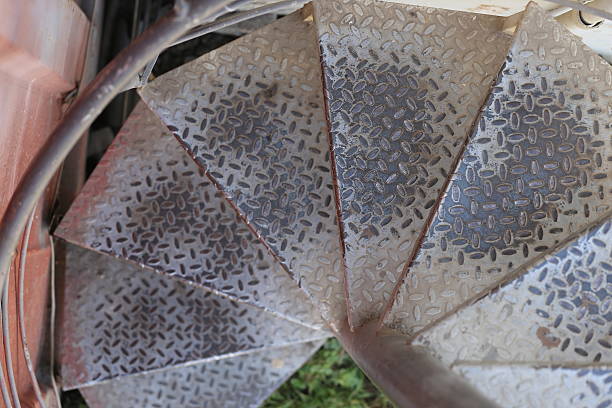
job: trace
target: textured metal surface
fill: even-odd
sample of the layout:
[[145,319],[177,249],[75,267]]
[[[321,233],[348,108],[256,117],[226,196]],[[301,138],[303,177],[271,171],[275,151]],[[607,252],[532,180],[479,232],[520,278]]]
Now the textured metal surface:
[[452,167],[508,51],[511,37],[501,32],[503,18],[497,17],[402,5],[371,0],[315,1],[315,19],[319,32],[338,188],[339,204],[343,229],[352,324],[359,325],[370,319],[379,317],[408,261]]
[[611,163],[610,123],[612,66],[582,45],[580,41],[533,3],[528,8],[517,32],[504,68],[488,101],[416,258],[385,321],[386,325],[407,334],[413,334],[455,310],[460,305],[481,296],[501,282],[522,271],[581,230],[602,220],[610,213]]
[[132,261],[138,264],[213,290],[241,302],[252,304],[299,322],[315,327],[325,326],[322,319],[308,298],[241,219],[157,118],[142,102],[135,109],[56,231],[56,235],[78,245]]
[[82,392],[90,408],[123,408],[127,407],[150,408],[254,408],[260,406],[266,398],[296,370],[322,345],[321,341],[268,350],[206,363],[121,379],[97,386],[82,388]]
[[340,238],[334,202],[327,132],[324,115],[320,63],[315,31],[310,16],[297,12],[197,59],[158,78],[140,91],[143,98],[176,135],[199,164],[208,171],[249,223],[266,242],[304,289],[311,295],[326,319],[334,325],[346,318]]
[[505,408],[606,408],[612,406],[612,369],[608,367],[582,369],[576,368],[534,368],[523,366],[458,366],[454,369],[465,377],[480,391],[486,393],[495,401]]
[[589,232],[514,281],[446,319],[417,338],[414,344],[426,346],[448,365],[463,361],[497,363],[517,363],[583,365],[594,362],[612,365],[612,221],[608,221]]
[[60,359],[64,388],[69,389],[99,382],[120,376],[167,368],[209,359],[217,359],[241,353],[324,338],[327,334],[279,318],[258,308],[237,303],[176,280],[152,272],[144,273],[137,267],[108,256],[68,244],[65,262],[66,266],[63,301],[61,305],[62,318]]

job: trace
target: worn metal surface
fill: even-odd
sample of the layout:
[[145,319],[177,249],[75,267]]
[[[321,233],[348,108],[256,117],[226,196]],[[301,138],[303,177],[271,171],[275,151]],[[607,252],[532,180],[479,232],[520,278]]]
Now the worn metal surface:
[[380,315],[417,244],[420,235],[448,177],[448,173],[457,157],[508,51],[511,37],[501,32],[503,19],[498,17],[408,6],[371,0],[315,1],[315,16],[321,45],[325,85],[337,179],[340,213],[343,230],[352,324],[359,325]]
[[538,368],[519,366],[458,366],[454,369],[465,377],[475,387],[482,392],[486,392],[495,401],[504,407],[513,408],[561,408],[565,407],[586,408],[605,408],[612,405],[612,368],[608,367],[592,368],[552,368],[546,367]]
[[612,365],[612,281],[612,221],[608,220],[557,252],[522,276],[493,293],[453,315],[419,336],[414,343],[428,347],[432,352],[448,365],[461,362],[514,363],[581,365],[595,363]]
[[238,301],[258,306],[301,323],[321,328],[324,324],[317,310],[288,274],[250,230],[155,115],[142,102],[134,110],[104,157],[55,232],[57,236],[83,247],[109,254],[210,289]]
[[256,408],[319,348],[323,342],[312,342],[299,344],[195,365],[121,379],[104,384],[80,389],[90,408],[123,408],[127,407],[150,408]]
[[439,319],[454,312],[460,305],[475,299],[532,265],[583,229],[604,219],[610,211],[611,168],[610,119],[612,66],[581,44],[579,40],[532,2],[528,8],[517,32],[504,68],[485,106],[460,163],[453,176],[420,249],[385,320],[387,326],[407,334],[414,334]]
[[109,256],[68,244],[65,261],[64,291],[61,306],[61,332],[60,361],[64,388],[69,389],[89,385],[120,376],[179,366],[200,361],[220,359],[242,353],[324,338],[327,334],[279,318],[258,308],[237,303],[185,283],[151,272],[145,273],[129,263],[120,262]]
[[[0,124],[0,219],[3,215],[13,194],[20,182],[29,177],[25,172],[34,159],[63,115],[63,94],[74,88],[80,79],[87,42],[89,22],[75,3],[61,0],[32,0],[26,1],[0,1]],[[49,355],[47,345],[50,246],[47,232],[49,209],[54,201],[54,191],[56,183],[52,182],[38,202],[27,251],[23,250],[24,242],[20,242],[14,253],[7,304],[9,319],[7,326],[10,337],[11,355],[15,383],[22,407],[40,408],[26,361],[20,328],[24,331],[29,355],[43,395],[50,391],[50,385],[45,374]],[[21,257],[25,257],[23,298],[20,294],[18,265]],[[0,355],[0,365],[5,376],[9,373],[3,346]],[[19,318],[18,306],[20,300],[25,304],[23,320]],[[4,406],[4,400],[0,395],[0,405]],[[8,385],[7,377],[0,380]]]
[[330,323],[336,325],[346,318],[340,238],[334,202],[327,135],[321,86],[321,70],[315,31],[309,15],[297,12],[161,76],[141,90],[142,98],[164,121],[200,165],[208,171],[224,192],[314,301]]

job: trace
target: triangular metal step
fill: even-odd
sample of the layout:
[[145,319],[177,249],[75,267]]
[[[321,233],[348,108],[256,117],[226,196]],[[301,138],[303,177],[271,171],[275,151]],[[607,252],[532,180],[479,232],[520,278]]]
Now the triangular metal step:
[[417,338],[413,344],[424,346],[448,365],[460,363],[488,363],[492,364],[521,363],[533,365],[554,364],[568,366],[582,366],[590,364],[612,365],[612,287],[612,220],[608,220],[552,255],[546,257],[544,261],[504,287],[442,321]]
[[294,321],[318,328],[325,326],[317,310],[288,274],[238,216],[235,211],[190,158],[155,115],[141,102],[136,107],[55,232],[56,236],[80,246],[128,260],[136,264],[210,289],[234,300],[258,306]]
[[357,326],[381,315],[415,247],[453,166],[508,51],[510,36],[501,32],[504,18],[368,0],[322,0],[314,2],[315,20],[318,29],[333,153],[343,234],[352,323]]
[[612,104],[612,67],[584,45],[536,4],[530,3],[517,30],[509,55],[483,111],[416,257],[385,320],[386,326],[409,335],[413,335],[519,274],[580,232],[610,216],[610,192],[612,185],[612,146],[610,142],[610,108]]
[[[256,387],[253,378],[234,377],[234,361],[253,361],[239,367],[255,367],[282,347],[327,337],[326,332],[311,329],[323,325],[308,301],[312,300],[346,346],[357,337],[348,327],[366,323],[407,336],[391,339],[424,347],[488,395],[509,406],[559,406],[560,396],[581,406],[607,407],[611,375],[609,271],[612,177],[612,68],[535,4],[528,6],[513,39],[501,33],[503,19],[366,0],[322,0],[160,77],[140,91],[151,111],[140,105],[58,230],[59,236],[86,249],[68,246],[62,329],[62,364],[66,388],[83,387],[88,399],[104,406],[125,406],[122,396],[136,388],[143,391],[134,397],[134,406],[189,406],[204,402],[243,406],[262,401],[246,391],[272,390],[267,377]],[[221,375],[203,397],[196,383]],[[368,352],[363,360],[385,361]],[[183,147],[171,142],[170,130]],[[549,390],[565,387],[558,395]]]
[[453,369],[463,376],[477,389],[505,408],[559,408],[564,407],[587,408],[604,408],[612,405],[612,367],[588,368],[564,368],[544,367],[536,368],[525,366],[466,366],[460,365]]
[[328,334],[277,317],[258,308],[235,302],[175,279],[171,279],[150,271],[146,272],[128,262],[121,262],[110,256],[67,244],[64,259],[63,293],[61,307],[61,330],[60,359],[64,389],[72,389],[123,376],[229,357],[239,354],[325,338]]
[[303,10],[290,15],[159,77],[141,90],[141,95],[150,108],[155,111],[183,144],[200,166],[205,169],[299,283],[312,298],[330,323],[337,326],[346,320],[344,276],[329,154],[327,127],[324,114],[319,51],[311,14]]
[[268,350],[190,366],[114,380],[105,384],[80,389],[90,408],[123,408],[127,407],[150,408],[254,408],[260,406],[271,393],[283,383],[321,346],[323,342],[312,342]]

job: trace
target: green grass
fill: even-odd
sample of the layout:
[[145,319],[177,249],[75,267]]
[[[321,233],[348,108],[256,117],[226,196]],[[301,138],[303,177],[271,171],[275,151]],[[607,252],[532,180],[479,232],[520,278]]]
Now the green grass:
[[83,398],[78,390],[71,390],[73,391],[62,392],[61,397],[62,408],[88,408]]
[[263,408],[392,408],[393,406],[385,396],[370,382],[342,348],[336,339],[330,339],[325,344],[316,354],[266,401]]
[[[393,408],[392,404],[388,400],[367,378],[344,351],[336,339],[330,339],[324,345],[312,358],[272,395],[268,399],[263,407],[269,408]],[[87,408],[78,390],[62,394],[62,404],[64,408]]]

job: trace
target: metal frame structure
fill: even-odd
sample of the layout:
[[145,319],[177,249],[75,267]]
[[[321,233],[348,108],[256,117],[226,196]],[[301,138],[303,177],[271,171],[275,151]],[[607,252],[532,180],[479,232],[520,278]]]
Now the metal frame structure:
[[[146,82],[159,53],[168,47],[227,26],[286,7],[304,4],[303,0],[284,1],[247,12],[209,24],[204,24],[238,8],[245,0],[177,0],[171,13],[148,29],[101,71],[69,111],[48,140],[28,170],[27,174],[13,196],[0,225],[0,289],[4,292],[7,288],[8,272],[24,230],[39,198],[65,159],[84,133],[109,102],[118,94],[132,85],[139,86]],[[382,388],[394,402],[403,407],[419,407],[428,406],[491,407],[496,406],[485,399],[457,376],[414,347],[407,344],[405,338],[377,335],[376,327],[367,325],[353,331],[347,326],[339,328],[336,335],[350,354],[372,380]],[[551,0],[556,3],[572,7],[610,19],[610,14],[566,0]],[[1,372],[3,391],[6,396],[6,385]],[[9,399],[5,399],[5,405],[12,406]]]

